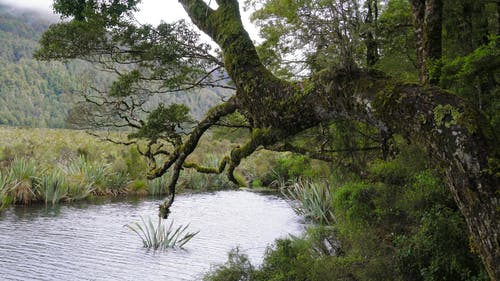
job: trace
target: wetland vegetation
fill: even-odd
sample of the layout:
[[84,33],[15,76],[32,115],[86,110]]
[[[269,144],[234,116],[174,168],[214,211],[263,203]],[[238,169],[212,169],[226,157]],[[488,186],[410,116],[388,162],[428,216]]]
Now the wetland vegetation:
[[[264,197],[252,197],[252,206],[246,192],[199,194],[200,201],[175,196],[180,193],[263,187],[279,192],[287,201],[272,197],[279,210],[286,203],[309,224],[305,232],[289,237],[271,235],[276,243],[267,247],[262,264],[244,248],[232,248],[225,263],[220,259],[201,279],[209,281],[271,280],[275,281],[392,280],[432,281],[453,280],[500,280],[500,191],[500,71],[500,3],[486,0],[363,0],[246,0],[216,0],[216,7],[202,0],[179,0],[192,23],[183,20],[156,26],[138,24],[133,15],[140,1],[54,0],[54,10],[63,20],[49,26],[12,13],[0,5],[0,42],[7,52],[0,52],[6,70],[0,75],[0,124],[61,127],[69,125],[80,130],[0,127],[0,212],[8,214],[23,206],[59,207],[61,202],[75,204],[91,199],[135,195],[144,199],[161,196],[158,225],[148,219],[128,227],[140,237],[145,247],[158,248],[195,243],[209,226],[196,233],[164,220],[181,216],[175,211],[177,203],[190,202],[182,211],[199,216],[225,214],[214,220],[225,226],[226,219],[243,211],[264,224],[254,230],[265,231],[264,218],[274,212]],[[243,27],[240,10],[243,5],[254,11],[251,18],[260,30],[261,44],[256,44]],[[224,232],[209,232],[203,239],[233,239]],[[200,39],[201,30],[221,49],[216,51]],[[216,209],[203,204],[212,197],[221,200]],[[191,256],[193,265],[208,271],[208,265]],[[79,84],[83,71],[93,78]],[[121,209],[110,213],[122,219]],[[91,213],[109,223],[111,219]],[[155,270],[169,270],[157,264]],[[243,236],[249,244],[251,236]]]

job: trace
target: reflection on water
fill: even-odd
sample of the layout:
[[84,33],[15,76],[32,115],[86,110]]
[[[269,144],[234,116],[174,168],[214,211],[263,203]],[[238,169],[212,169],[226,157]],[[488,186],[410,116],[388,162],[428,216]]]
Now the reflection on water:
[[159,200],[138,200],[100,204],[83,204],[50,208],[11,208],[0,215],[0,279],[5,280],[199,280],[201,275],[209,269],[211,264],[221,263],[226,260],[228,251],[237,246],[249,255],[253,263],[260,263],[265,247],[280,237],[286,237],[289,233],[297,235],[302,231],[299,217],[295,215],[286,202],[275,196],[266,196],[244,191],[225,191],[207,194],[182,195],[177,198],[172,210],[171,218],[175,220],[174,225],[190,223],[190,231],[201,231],[186,246],[186,250],[171,250],[164,252],[155,252],[141,248],[142,244],[138,237],[123,225],[139,221],[141,216],[156,216]]

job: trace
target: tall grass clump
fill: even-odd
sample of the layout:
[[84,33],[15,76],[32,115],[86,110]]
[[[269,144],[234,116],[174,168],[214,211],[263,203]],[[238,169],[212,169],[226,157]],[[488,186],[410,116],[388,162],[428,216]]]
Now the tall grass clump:
[[148,182],[149,192],[150,195],[156,196],[161,195],[167,193],[166,189],[168,184],[168,175],[164,175],[164,176],[153,179]]
[[44,172],[45,173],[40,177],[36,187],[37,194],[41,201],[45,202],[45,204],[50,204],[54,205],[61,201],[65,200],[69,200],[68,195],[69,186],[62,172],[58,170]]
[[89,171],[92,171],[91,164],[86,161],[84,157],[80,157],[75,161],[71,162],[69,165],[60,167],[64,176],[65,175],[68,186],[68,196],[69,200],[79,200],[84,199],[90,196],[96,190],[95,186],[94,177],[96,175],[89,174]]
[[181,248],[200,232],[187,232],[188,225],[185,226],[181,225],[176,228],[174,228],[172,220],[170,224],[166,224],[162,218],[158,218],[158,223],[155,225],[149,217],[147,221],[141,217],[141,223],[127,224],[126,227],[127,227],[139,236],[143,243],[143,247],[156,250],[160,249],[177,248]]
[[27,160],[22,158],[20,159],[16,159],[11,163],[10,168],[8,174],[9,180],[3,189],[3,194],[5,201],[9,201],[12,203],[17,203],[28,204],[36,199],[36,195],[34,191],[34,186],[37,179],[37,169],[35,164],[33,160]]
[[85,157],[81,156],[72,162],[68,165],[61,168],[68,174],[79,175],[85,176],[85,181],[93,184],[96,188],[98,192],[103,192],[106,185],[107,179],[109,172],[108,165],[98,162],[92,162]]
[[4,173],[0,170],[0,210],[7,206],[7,205],[11,203],[8,202],[8,198],[5,193],[6,193],[6,188],[9,181],[8,175]]
[[282,193],[289,199],[299,203],[291,205],[295,212],[321,224],[332,224],[334,220],[331,189],[328,183],[324,182],[319,183],[308,180],[299,179],[293,182],[289,185],[282,188]]

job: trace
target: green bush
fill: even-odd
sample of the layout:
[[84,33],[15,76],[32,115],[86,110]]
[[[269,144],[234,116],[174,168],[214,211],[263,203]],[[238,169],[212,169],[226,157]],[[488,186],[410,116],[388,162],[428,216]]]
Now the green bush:
[[349,183],[342,186],[336,190],[332,197],[333,199],[334,212],[337,217],[345,223],[349,223],[354,224],[359,223],[364,225],[374,218],[376,206],[375,207],[374,198],[377,194],[377,192],[374,184],[370,184],[361,182],[356,182],[352,183]]
[[212,268],[210,273],[205,275],[203,279],[205,281],[248,281],[255,280],[255,269],[253,265],[249,262],[248,256],[240,252],[241,251],[237,248],[230,251],[228,255],[228,261],[224,264],[216,266]]
[[[276,241],[275,245],[266,251],[263,264],[259,267],[252,266],[244,255],[232,253],[230,260],[225,264],[216,268],[206,276],[204,280],[248,280],[285,281],[296,280],[350,280],[354,281],[383,280],[405,280],[424,281],[445,280],[470,281],[489,280],[478,256],[470,251],[475,247],[469,240],[466,224],[455,204],[450,193],[429,163],[425,163],[425,157],[420,156],[410,159],[418,150],[412,148],[402,152],[396,159],[385,162],[381,161],[374,164],[370,176],[363,181],[353,181],[328,189],[329,195],[324,194],[317,198],[330,198],[335,220],[328,220],[328,225],[322,227],[312,226],[304,237]],[[315,188],[304,184],[290,196],[298,202],[297,208],[305,215],[309,212],[308,205],[316,200],[305,200]]]
[[286,180],[298,179],[300,177],[305,177],[310,178],[314,177],[315,173],[311,166],[311,160],[306,156],[300,155],[286,154],[281,156],[276,159],[276,166],[273,168],[276,178],[280,177]]
[[432,209],[428,210],[422,218],[421,226],[411,235],[402,235],[396,238],[396,258],[398,265],[398,269],[405,280],[422,280],[426,281],[449,280],[488,280],[487,274],[483,268],[481,262],[477,256],[471,254],[469,247],[469,239],[465,232],[467,227],[465,222],[460,213],[456,210],[441,206],[434,206]]
[[125,160],[125,161],[127,172],[130,178],[134,179],[138,179],[145,178],[148,168],[146,163],[144,157],[141,156],[135,147],[130,147],[130,149],[126,152],[124,152],[122,156]]
[[148,184],[147,180],[143,179],[135,179],[128,184],[128,189],[132,192],[136,194],[140,194],[144,195],[148,193]]

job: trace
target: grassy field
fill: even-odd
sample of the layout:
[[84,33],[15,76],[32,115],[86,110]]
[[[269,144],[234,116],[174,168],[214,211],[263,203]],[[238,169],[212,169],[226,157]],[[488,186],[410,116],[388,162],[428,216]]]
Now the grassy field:
[[[25,204],[36,203],[55,204],[59,202],[69,202],[99,196],[115,196],[120,194],[151,195],[164,195],[168,174],[163,177],[153,180],[146,180],[147,168],[145,160],[134,147],[114,144],[97,138],[83,131],[59,129],[4,127],[0,128],[0,201],[3,208],[12,204]],[[314,176],[327,175],[326,167],[311,162],[302,157],[296,157],[289,154],[279,154],[261,150],[241,164],[237,171],[248,183],[250,187],[258,187],[299,175],[305,172]],[[240,138],[223,139],[219,134],[208,134],[201,139],[198,149],[187,160],[214,166],[233,147],[242,143]],[[182,173],[178,188],[201,191],[234,187],[227,179],[225,175],[213,175],[201,174],[187,168]],[[126,136],[115,132],[114,138],[125,138]]]
[[[0,198],[3,207],[13,204],[28,204],[36,202],[43,202],[47,204],[54,204],[62,201],[66,202],[84,199],[95,196],[100,196],[124,194],[160,195],[165,193],[166,178],[151,180],[146,179],[147,165],[135,148],[115,144],[101,140],[82,131],[54,129],[0,127]],[[193,176],[187,171],[181,181],[181,186],[197,189],[207,189],[216,184],[223,187],[228,187],[221,176],[213,175]],[[205,156],[195,156],[203,162]],[[118,134],[114,137],[121,138]]]

